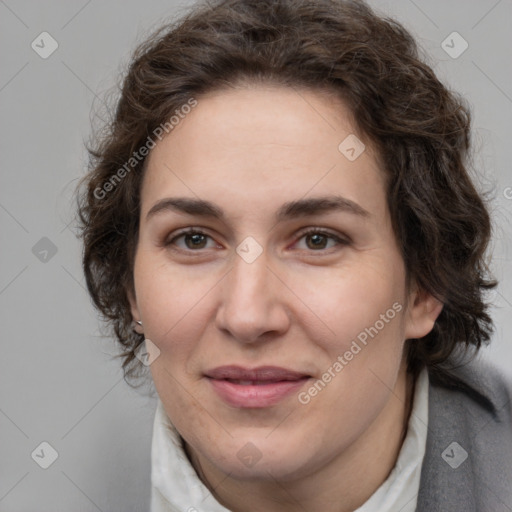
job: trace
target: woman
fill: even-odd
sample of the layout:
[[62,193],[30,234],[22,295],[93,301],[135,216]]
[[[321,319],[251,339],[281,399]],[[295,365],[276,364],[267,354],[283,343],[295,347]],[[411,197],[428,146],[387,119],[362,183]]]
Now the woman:
[[497,284],[488,275],[485,254],[491,231],[488,211],[466,172],[471,116],[462,99],[447,90],[418,56],[414,40],[397,22],[377,16],[362,1],[229,0],[197,7],[176,25],[166,26],[138,48],[132,60],[109,132],[92,151],[93,158],[79,202],[84,244],[83,264],[90,295],[122,346],[126,378],[137,378],[148,365],[159,397],[152,444],[152,511],[421,511],[508,511],[511,507],[512,448],[510,390],[496,371],[471,357],[493,332],[483,293]]

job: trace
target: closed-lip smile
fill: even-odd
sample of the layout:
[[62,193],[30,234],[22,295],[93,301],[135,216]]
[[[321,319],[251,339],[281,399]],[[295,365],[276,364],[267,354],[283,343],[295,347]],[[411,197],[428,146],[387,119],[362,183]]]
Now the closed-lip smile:
[[205,372],[205,376],[221,399],[229,405],[239,408],[263,408],[276,404],[304,385],[304,383],[312,377],[305,373],[275,366],[262,366],[250,369],[235,365],[228,365],[214,368]]

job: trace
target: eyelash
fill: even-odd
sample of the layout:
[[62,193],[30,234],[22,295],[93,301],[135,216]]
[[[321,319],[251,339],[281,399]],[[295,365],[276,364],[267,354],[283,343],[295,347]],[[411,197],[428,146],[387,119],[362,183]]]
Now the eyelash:
[[[342,238],[330,232],[320,228],[309,228],[309,229],[300,233],[297,240],[298,241],[307,236],[317,234],[322,235],[330,239],[335,241],[338,245],[345,246],[349,245],[350,243],[349,239]],[[187,228],[187,229],[179,232],[169,240],[164,242],[163,246],[171,248],[175,243],[179,239],[187,235],[192,235],[196,234],[203,235],[209,238],[213,239],[212,237],[198,228]],[[189,252],[201,252],[201,248],[196,250],[192,249],[172,248],[174,250]],[[328,249],[312,250],[309,252],[325,252],[330,250]]]

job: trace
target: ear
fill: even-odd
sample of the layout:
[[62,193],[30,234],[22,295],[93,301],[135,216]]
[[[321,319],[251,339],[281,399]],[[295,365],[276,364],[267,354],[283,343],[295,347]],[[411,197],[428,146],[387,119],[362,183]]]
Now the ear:
[[443,308],[443,303],[427,292],[414,284],[409,295],[408,307],[405,316],[405,339],[420,338],[427,335],[433,328],[436,320]]
[[127,296],[130,306],[132,317],[134,321],[134,329],[138,334],[143,334],[143,327],[135,322],[140,319],[140,315],[135,294],[134,290],[131,288],[127,288],[126,291]]

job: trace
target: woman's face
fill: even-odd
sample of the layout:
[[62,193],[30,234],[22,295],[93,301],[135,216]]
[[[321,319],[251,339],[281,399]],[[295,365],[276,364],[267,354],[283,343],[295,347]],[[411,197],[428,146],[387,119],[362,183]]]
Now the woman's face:
[[386,202],[384,174],[368,144],[364,150],[345,105],[320,92],[263,86],[214,92],[197,98],[197,106],[151,151],[141,192],[140,232],[134,268],[135,296],[130,297],[134,319],[142,320],[144,335],[161,351],[149,368],[168,416],[199,459],[233,477],[290,479],[308,475],[359,446],[362,451],[402,426],[403,398],[394,390],[405,388],[404,339],[421,337],[430,331],[440,308],[431,297],[412,291],[406,294],[404,265],[395,239]]

